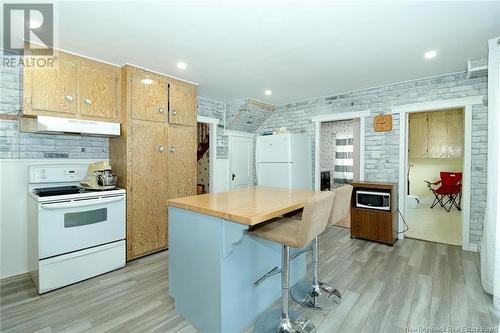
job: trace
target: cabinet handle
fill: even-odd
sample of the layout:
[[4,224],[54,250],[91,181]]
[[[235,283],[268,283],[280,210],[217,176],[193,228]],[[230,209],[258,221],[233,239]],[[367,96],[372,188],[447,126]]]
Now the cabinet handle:
[[164,151],[164,146],[162,145],[158,145],[158,148],[157,148],[160,153],[163,153]]
[[175,151],[175,149],[172,145],[169,149],[170,154],[171,153],[174,153]]
[[163,114],[164,110],[161,106],[159,109],[158,107],[158,113]]
[[66,101],[71,102],[73,101],[73,97],[69,95],[65,95],[64,98]]
[[92,100],[88,98],[84,98],[83,101],[86,105],[90,105],[92,104]]
[[172,115],[175,116],[177,115],[177,112],[174,110],[172,110]]

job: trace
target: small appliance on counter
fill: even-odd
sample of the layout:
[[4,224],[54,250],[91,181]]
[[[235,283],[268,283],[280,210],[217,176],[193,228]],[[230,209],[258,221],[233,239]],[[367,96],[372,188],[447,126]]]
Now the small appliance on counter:
[[110,165],[104,161],[93,163],[89,164],[86,177],[80,184],[84,189],[89,190],[110,190],[116,187],[117,180],[117,176],[112,174],[112,169]]

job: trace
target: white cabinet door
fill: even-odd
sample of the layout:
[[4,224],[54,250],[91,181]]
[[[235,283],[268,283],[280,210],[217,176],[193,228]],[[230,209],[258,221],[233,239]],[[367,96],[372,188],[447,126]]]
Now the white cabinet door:
[[229,139],[229,182],[230,188],[241,188],[253,186],[253,137],[247,137],[231,136]]

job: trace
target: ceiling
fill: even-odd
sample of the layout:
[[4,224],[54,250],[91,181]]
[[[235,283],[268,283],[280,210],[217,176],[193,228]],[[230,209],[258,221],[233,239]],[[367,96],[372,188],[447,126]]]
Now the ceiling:
[[[85,2],[59,2],[58,7],[60,48],[120,65],[129,63],[198,83],[200,96],[225,101],[246,97],[250,97],[277,104],[464,70],[467,60],[487,56],[487,40],[500,35],[500,1],[488,2],[294,2],[234,2],[152,2],[136,1]],[[425,60],[423,54],[431,48],[439,53],[434,60]],[[180,70],[175,65],[182,60],[188,64],[187,70]],[[266,88],[274,91],[270,97],[263,94]]]

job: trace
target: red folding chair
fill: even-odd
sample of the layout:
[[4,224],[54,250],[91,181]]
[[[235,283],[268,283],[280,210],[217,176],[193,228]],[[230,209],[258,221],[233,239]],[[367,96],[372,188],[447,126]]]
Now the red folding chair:
[[[425,181],[429,190],[432,191],[435,196],[435,198],[430,208],[432,208],[439,203],[441,207],[444,207],[447,212],[450,212],[452,207],[455,206],[460,212],[461,208],[461,203],[462,183],[461,185],[462,177],[462,172],[440,172],[440,180],[433,182]],[[443,202],[446,197],[447,201]],[[449,207],[446,206],[449,204]]]

